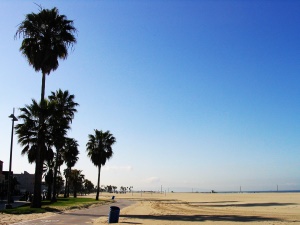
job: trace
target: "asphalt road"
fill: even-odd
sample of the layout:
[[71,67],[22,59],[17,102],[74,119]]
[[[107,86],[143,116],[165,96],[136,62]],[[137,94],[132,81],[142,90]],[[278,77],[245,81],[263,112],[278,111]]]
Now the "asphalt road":
[[59,213],[55,215],[34,220],[20,222],[18,223],[13,224],[16,225],[49,225],[54,225],[52,224],[59,225],[82,225],[91,224],[93,219],[97,219],[99,217],[103,216],[107,216],[107,219],[110,211],[110,206],[116,206],[120,208],[120,216],[122,213],[122,208],[126,207],[134,203],[133,201],[121,199],[119,199],[115,202],[107,205],[102,205],[95,207],[68,212]]

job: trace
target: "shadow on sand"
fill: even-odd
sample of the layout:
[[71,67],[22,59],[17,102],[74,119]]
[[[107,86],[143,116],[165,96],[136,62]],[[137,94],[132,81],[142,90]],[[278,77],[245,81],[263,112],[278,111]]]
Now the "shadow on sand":
[[[272,217],[253,216],[231,215],[120,215],[120,217],[130,219],[156,220],[169,221],[180,221],[184,222],[189,221],[202,222],[206,221],[221,222],[252,222],[275,221],[281,221],[281,219],[272,218]],[[158,202],[162,202],[166,204],[189,204],[190,206],[203,207],[262,207],[279,206],[298,205],[293,203],[278,203],[274,202],[264,203],[249,203],[245,204],[241,203],[239,205],[238,201],[229,201],[207,202],[196,202],[190,203],[173,200],[166,200],[168,201],[160,200],[156,200],[152,199],[149,201]],[[130,223],[129,221],[125,223]]]
[[264,207],[277,206],[281,206],[298,205],[294,203],[278,203],[274,202],[266,203],[250,203],[242,204],[244,203],[238,204],[221,204],[223,205],[217,204],[203,204],[203,202],[193,202],[188,204],[192,206],[203,207]]
[[279,203],[275,202],[263,203],[239,203],[239,201],[226,201],[206,202],[189,202],[181,201],[174,199],[144,199],[138,201],[143,201],[160,202],[166,204],[172,204],[170,205],[177,204],[186,204],[191,206],[200,207],[263,207],[282,206],[297,205],[299,204],[291,203]]
[[120,217],[126,218],[129,219],[134,219],[153,220],[174,221],[194,221],[201,222],[208,221],[227,222],[231,221],[234,222],[249,222],[270,221],[278,221],[278,219],[270,218],[266,217],[252,216],[247,216],[227,215],[190,215],[192,216],[186,215],[121,215]]

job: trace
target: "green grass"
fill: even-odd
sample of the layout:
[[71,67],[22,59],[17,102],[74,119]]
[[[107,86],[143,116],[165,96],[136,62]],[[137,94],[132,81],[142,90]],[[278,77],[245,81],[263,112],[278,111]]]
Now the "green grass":
[[36,213],[55,212],[59,212],[71,209],[87,208],[92,205],[97,204],[105,204],[111,201],[107,200],[100,200],[96,201],[95,199],[91,198],[59,198],[61,197],[57,198],[57,202],[51,203],[51,201],[42,201],[42,206],[40,209],[34,208],[30,208],[30,203],[27,204],[16,208],[10,209],[5,209],[0,211],[1,213],[12,214],[27,214]]

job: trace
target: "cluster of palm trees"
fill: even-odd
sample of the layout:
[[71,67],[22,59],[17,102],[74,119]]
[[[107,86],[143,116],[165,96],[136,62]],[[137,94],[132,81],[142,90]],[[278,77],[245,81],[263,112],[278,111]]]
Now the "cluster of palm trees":
[[117,186],[111,185],[105,185],[107,186],[103,185],[102,186],[101,191],[103,192],[104,191],[110,193],[115,193],[117,189]]
[[[41,160],[44,166],[43,170],[45,172],[45,179],[48,186],[48,199],[52,197],[52,201],[56,201],[57,191],[57,177],[60,166],[65,162],[69,170],[74,166],[78,159],[79,150],[78,149],[78,144],[76,140],[67,136],[67,132],[70,128],[70,125],[74,117],[74,113],[77,112],[76,107],[79,104],[74,101],[75,95],[70,95],[68,91],[59,90],[52,93],[48,98],[44,100],[44,108],[34,100],[32,100],[32,104],[28,105],[20,109],[21,113],[18,118],[23,122],[16,125],[16,132],[18,137],[18,141],[23,148],[21,154],[27,154],[29,163],[37,163],[38,142],[40,129],[39,124],[39,117],[42,111],[44,118],[43,131],[44,140],[41,153],[40,151]],[[68,178],[68,173],[66,179]]]
[[[105,191],[111,193],[118,193],[117,188],[118,188],[117,186],[109,185],[102,185],[101,191]],[[119,192],[121,193],[125,193],[125,195],[128,191],[131,192],[132,192],[133,186],[128,187],[122,186],[120,186],[120,188]]]
[[[35,163],[35,174],[34,195],[31,206],[33,208],[41,208],[41,193],[42,177],[44,172],[49,188],[53,187],[53,190],[48,191],[50,199],[52,195],[52,201],[56,201],[57,191],[57,182],[61,165],[65,163],[67,167],[65,171],[66,184],[65,189],[66,191],[65,196],[69,195],[68,191],[71,184],[76,188],[76,182],[83,179],[81,171],[71,169],[75,164],[78,159],[78,144],[76,140],[67,136],[67,132],[70,128],[78,103],[74,102],[74,95],[70,95],[68,91],[59,90],[53,93],[45,99],[45,90],[46,76],[59,67],[58,59],[66,59],[68,55],[68,49],[76,43],[75,35],[76,29],[73,25],[73,21],[67,19],[66,15],[60,15],[57,8],[44,9],[39,5],[39,12],[27,14],[24,21],[19,24],[15,37],[23,38],[20,50],[27,60],[29,64],[37,71],[41,71],[42,75],[41,98],[40,103],[33,99],[31,104],[27,105],[20,109],[22,114],[18,117],[23,123],[16,125],[16,131],[22,148],[22,154],[27,154],[30,163]],[[86,146],[88,154],[93,164],[98,167],[98,185],[96,199],[98,200],[99,196],[100,174],[101,168],[113,154],[112,145],[117,141],[109,131],[104,132],[96,129],[94,134],[89,134],[89,140]]]
[[37,125],[37,132],[36,147],[35,155],[36,153],[35,161],[36,165],[35,170],[35,174],[34,195],[31,207],[36,208],[41,208],[41,189],[44,159],[46,132],[45,133],[46,125],[46,116],[47,101],[45,101],[45,89],[46,75],[49,75],[51,71],[55,71],[59,66],[58,59],[66,59],[68,55],[68,48],[76,43],[76,39],[74,35],[76,31],[72,20],[67,20],[66,16],[60,15],[57,8],[50,9],[44,9],[40,6],[39,13],[31,13],[26,15],[24,21],[19,26],[15,35],[15,37],[24,37],[20,49],[21,53],[27,58],[29,64],[37,71],[42,71],[42,78],[41,97],[40,104],[34,102],[32,103],[41,108],[37,113],[38,118]]
[[[70,187],[72,188],[73,193],[73,197],[76,198],[79,191],[82,194],[80,195],[86,194],[90,194],[88,193],[94,192],[94,185],[90,180],[86,179],[84,174],[82,174],[82,170],[73,169],[69,171],[68,175],[65,174],[66,177],[68,177],[68,182],[67,181],[66,184],[64,195],[64,197],[69,197]],[[67,184],[67,182],[68,183],[68,187]],[[67,168],[65,171],[66,172]]]

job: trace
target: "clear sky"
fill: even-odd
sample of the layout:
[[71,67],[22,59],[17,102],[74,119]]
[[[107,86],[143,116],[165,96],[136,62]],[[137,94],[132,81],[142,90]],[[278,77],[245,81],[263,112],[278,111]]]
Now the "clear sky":
[[[81,170],[96,185],[97,169],[90,161],[86,154],[86,144],[89,136],[95,129],[108,130],[116,137],[117,143],[113,146],[114,156],[102,169],[101,185],[133,186],[135,190],[160,190],[162,184],[164,190],[184,191],[208,191],[213,189],[217,191],[238,191],[241,185],[243,190],[276,190],[277,184],[281,190],[300,190],[300,184],[300,75],[300,1],[253,0],[249,1],[203,0],[152,0],[107,1],[93,0],[35,1],[45,8],[56,7],[72,21],[78,30],[77,43],[66,61],[61,61],[58,69],[46,78],[46,96],[60,88],[76,95],[75,99],[80,105],[68,136],[78,140],[80,152],[79,161],[74,167]],[[0,4],[0,60],[1,64],[0,113],[0,160],[4,161],[4,170],[8,170],[11,128],[11,121],[8,117],[12,112],[13,107],[17,109],[31,103],[31,99],[40,100],[41,74],[34,71],[19,51],[21,40],[13,39],[18,26],[27,13],[38,12],[38,7],[30,0],[2,0]],[[12,170],[16,173],[27,171],[34,174],[34,165],[28,165],[27,156],[20,156],[21,148],[17,143],[17,136],[14,137]]]

